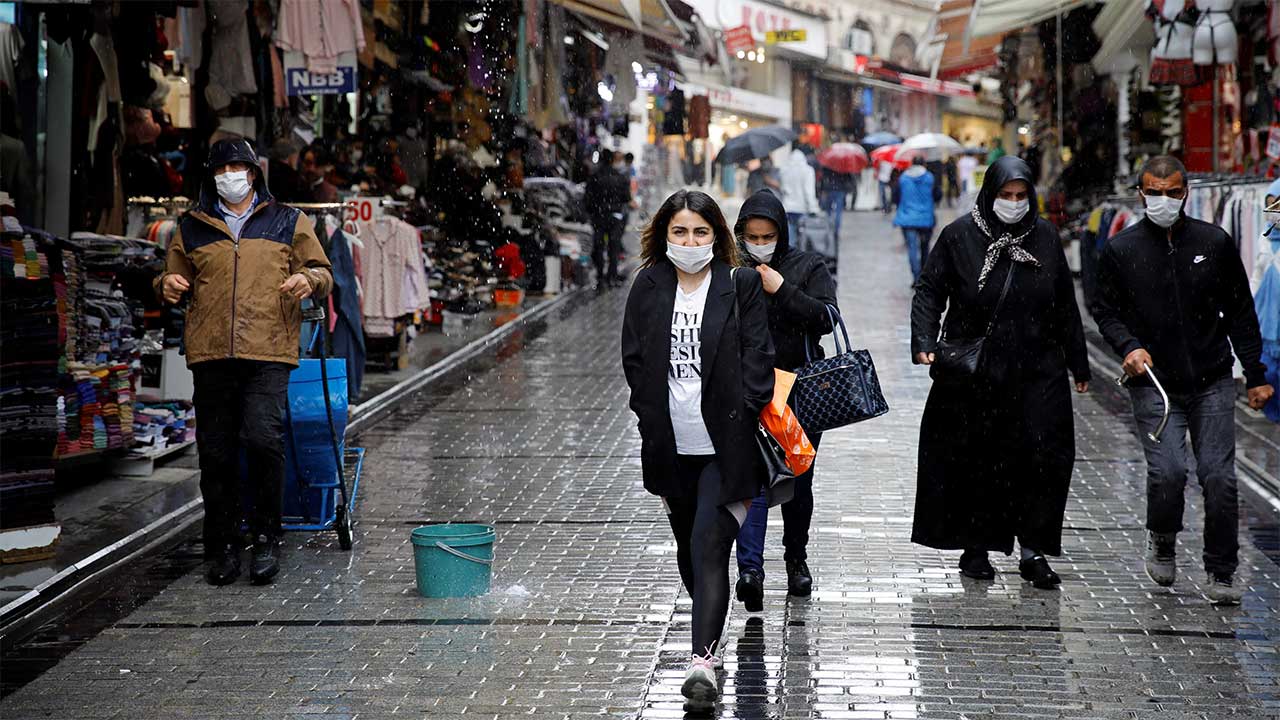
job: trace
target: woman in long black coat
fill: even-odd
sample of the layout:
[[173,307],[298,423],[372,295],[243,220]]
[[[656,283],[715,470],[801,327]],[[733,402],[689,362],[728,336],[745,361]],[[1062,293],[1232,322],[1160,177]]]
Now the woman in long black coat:
[[1076,392],[1086,393],[1090,376],[1080,316],[1063,248],[1053,226],[1036,215],[1037,202],[1031,171],[1023,160],[1007,155],[989,168],[973,212],[946,226],[927,261],[912,308],[912,355],[916,364],[934,364],[943,315],[946,309],[948,338],[981,338],[994,313],[1006,279],[1013,273],[1006,299],[997,316],[976,377],[964,378],[932,368],[934,381],[922,419],[913,542],[935,548],[964,550],[959,564],[963,575],[983,580],[995,577],[987,551],[1012,552],[1015,536],[1021,547],[1020,575],[1042,589],[1055,587],[1060,581],[1043,556],[1061,554],[1061,529],[1074,458],[1074,428],[1068,369],[1074,378]]

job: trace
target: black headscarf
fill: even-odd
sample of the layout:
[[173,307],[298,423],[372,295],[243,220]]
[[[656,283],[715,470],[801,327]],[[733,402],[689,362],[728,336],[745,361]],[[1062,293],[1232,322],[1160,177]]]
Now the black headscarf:
[[770,188],[758,191],[746,199],[741,208],[733,230],[738,240],[742,257],[751,258],[747,248],[747,244],[743,236],[745,223],[750,219],[758,217],[772,221],[777,226],[778,232],[777,243],[770,264],[776,268],[784,256],[789,253],[791,243],[785,209],[780,199]]
[[[1022,247],[1022,243],[1034,230],[1038,221],[1038,203],[1033,176],[1029,165],[1019,157],[1005,155],[991,165],[986,172],[983,184],[972,212],[973,219],[980,230],[990,240],[983,268],[979,276],[979,287],[980,291],[1003,250],[1008,249],[1011,261],[1028,263],[1040,267],[1039,261]],[[1000,220],[994,213],[994,204],[1002,187],[1010,181],[1024,180],[1028,189],[1029,210],[1025,216],[1015,224],[1009,225]]]

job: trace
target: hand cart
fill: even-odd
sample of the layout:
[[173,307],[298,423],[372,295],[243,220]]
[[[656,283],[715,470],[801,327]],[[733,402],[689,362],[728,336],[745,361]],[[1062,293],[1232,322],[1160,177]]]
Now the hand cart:
[[[353,515],[365,452],[363,448],[345,447],[345,433],[347,422],[348,390],[345,358],[324,358],[324,342],[319,345],[320,358],[302,357],[298,368],[291,373],[285,412],[285,436],[286,464],[283,511],[283,529],[316,532],[332,529],[336,531],[341,549],[350,550],[353,545]],[[323,336],[326,314],[323,307],[314,306],[304,311],[303,321],[316,323],[306,355],[317,353],[317,340]]]
[[[1147,433],[1147,438],[1158,445],[1161,441],[1160,438],[1168,422],[1170,409],[1170,403],[1168,395],[1152,369],[1148,364],[1143,363],[1146,373],[1151,379],[1162,399],[1163,405],[1163,415],[1161,420],[1155,431]],[[1124,386],[1128,380],[1133,379],[1122,373],[1116,380],[1117,386]]]

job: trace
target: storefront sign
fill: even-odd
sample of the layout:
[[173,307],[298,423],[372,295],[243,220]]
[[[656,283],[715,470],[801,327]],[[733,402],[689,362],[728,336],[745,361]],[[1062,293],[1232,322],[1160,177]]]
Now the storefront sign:
[[297,96],[352,93],[356,91],[357,83],[357,72],[356,57],[354,53],[343,53],[338,57],[336,73],[330,74],[311,73],[307,68],[305,57],[299,52],[288,52],[284,54],[283,69],[285,77],[286,95]]
[[1270,129],[1268,140],[1266,147],[1266,156],[1275,160],[1280,160],[1280,124],[1273,124]]
[[807,32],[803,29],[786,30],[770,31],[766,32],[766,43],[770,45],[787,42],[805,42],[807,39]]
[[751,28],[745,24],[725,31],[724,36],[725,48],[728,54],[733,55],[740,51],[747,51],[754,50],[756,46],[756,42],[752,34]]
[[764,42],[769,31],[804,30],[805,39],[801,41],[790,41],[785,47],[787,51],[825,60],[827,53],[827,22],[824,18],[800,12],[761,0],[690,0],[690,3],[710,28],[725,30],[745,25],[750,28],[754,39],[758,42]]
[[897,79],[905,87],[935,94],[957,97],[976,97],[972,86],[960,83],[939,80],[932,78],[901,73]]
[[718,85],[704,85],[682,84],[681,88],[687,96],[707,95],[710,107],[716,110],[741,114],[778,121],[785,124],[790,124],[791,104],[790,99],[783,99],[741,89]]

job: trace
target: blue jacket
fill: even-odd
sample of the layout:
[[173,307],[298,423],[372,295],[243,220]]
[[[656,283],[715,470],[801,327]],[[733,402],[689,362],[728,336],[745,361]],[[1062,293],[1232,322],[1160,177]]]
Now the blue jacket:
[[[921,166],[913,166],[913,168],[902,174],[899,180],[900,200],[894,220],[894,226],[912,228],[930,228],[935,226],[933,190],[934,176]],[[917,174],[913,172],[917,167],[921,171]]]

